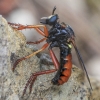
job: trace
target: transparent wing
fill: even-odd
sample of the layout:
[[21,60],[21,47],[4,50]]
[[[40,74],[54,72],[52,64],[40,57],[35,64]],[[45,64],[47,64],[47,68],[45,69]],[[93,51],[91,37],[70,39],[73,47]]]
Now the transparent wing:
[[83,61],[79,51],[75,43],[75,41],[72,41],[72,43],[74,47],[79,61],[81,66],[85,72],[86,74],[86,76],[88,80],[91,90],[92,90],[92,86],[87,72],[86,68]]

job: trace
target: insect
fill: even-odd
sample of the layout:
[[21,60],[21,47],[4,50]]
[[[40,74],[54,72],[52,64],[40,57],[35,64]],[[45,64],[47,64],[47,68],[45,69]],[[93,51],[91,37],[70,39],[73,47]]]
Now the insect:
[[[18,59],[14,64],[12,68],[13,72],[17,66],[18,63],[33,56],[38,53],[44,50],[48,47],[48,49],[50,53],[50,55],[55,67],[54,69],[48,70],[37,72],[32,74],[27,82],[23,91],[23,97],[26,92],[27,87],[29,86],[30,92],[31,94],[32,88],[32,87],[37,77],[37,76],[45,74],[53,73],[53,72],[57,71],[56,75],[55,76],[52,80],[52,83],[55,85],[61,85],[68,81],[69,78],[71,74],[72,64],[71,45],[71,43],[74,47],[80,63],[85,72],[91,88],[92,90],[92,88],[88,74],[86,68],[84,64],[81,56],[77,47],[75,43],[75,36],[74,32],[70,26],[65,24],[64,22],[60,23],[58,21],[59,17],[58,14],[54,14],[56,7],[54,7],[52,13],[53,14],[48,17],[42,17],[40,21],[41,24],[42,22],[42,25],[24,25],[12,23],[8,22],[14,29],[21,30],[29,28],[30,29],[34,28],[35,30],[43,36],[44,36],[44,38],[38,41],[34,42],[27,42],[28,44],[33,43],[33,44],[37,44],[45,40],[46,40],[46,44],[43,45],[41,49],[25,57]],[[59,63],[52,49],[54,47],[58,47],[60,50],[60,61]],[[46,24],[52,27],[51,28],[49,31],[45,25]],[[45,29],[44,30],[43,32],[41,28]]]

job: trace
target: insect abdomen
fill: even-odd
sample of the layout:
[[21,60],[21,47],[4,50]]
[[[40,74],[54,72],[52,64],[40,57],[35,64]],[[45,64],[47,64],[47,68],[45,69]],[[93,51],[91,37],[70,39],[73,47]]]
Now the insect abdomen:
[[58,84],[61,85],[68,81],[69,78],[71,74],[72,64],[72,60],[71,62],[72,58],[71,54],[70,53],[67,57],[66,55],[66,60],[67,60],[65,64],[64,65],[63,69],[64,69],[61,73],[61,75],[58,81]]

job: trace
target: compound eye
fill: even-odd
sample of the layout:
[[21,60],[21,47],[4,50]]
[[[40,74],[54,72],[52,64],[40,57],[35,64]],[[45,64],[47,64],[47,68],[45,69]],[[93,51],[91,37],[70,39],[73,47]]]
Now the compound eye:
[[53,25],[57,22],[58,17],[57,13],[56,15],[51,15],[48,17],[43,17],[40,19],[40,23],[44,24]]
[[49,15],[48,21],[49,25],[52,25],[56,23],[54,22],[56,22],[58,18],[57,15],[51,15],[50,17]]

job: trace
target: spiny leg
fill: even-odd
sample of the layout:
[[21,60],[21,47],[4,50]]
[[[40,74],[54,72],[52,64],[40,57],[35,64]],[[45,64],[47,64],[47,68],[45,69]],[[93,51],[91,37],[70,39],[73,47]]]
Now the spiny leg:
[[52,60],[56,69],[59,69],[59,65],[60,65],[53,51],[51,50],[53,49],[49,49],[49,52]]
[[34,82],[37,76],[45,74],[48,74],[56,71],[56,69],[51,69],[53,70],[47,70],[39,72],[34,73],[32,74],[27,82],[23,91],[23,93],[22,98],[26,92],[26,90],[30,83],[31,88],[30,86],[30,94],[31,92],[32,89],[31,89]]
[[18,24],[9,22],[7,23],[13,27],[17,26],[17,27],[21,26],[25,26],[21,24]]
[[37,77],[38,76],[31,77],[31,75],[25,86],[23,91],[22,98],[26,92],[26,90],[29,84],[30,84],[30,92],[29,92],[30,94],[32,90],[32,86]]
[[[42,36],[42,34],[46,37],[49,35],[47,27],[44,25],[27,25],[26,28],[35,28]],[[39,28],[44,28],[44,31],[43,31]]]
[[27,28],[22,28],[26,26],[25,25],[19,24],[8,22],[9,25],[14,29],[20,30],[25,29]]
[[57,71],[59,67],[59,63],[53,51],[51,50],[53,49],[49,49],[50,54],[52,59],[55,66],[55,69],[42,71],[41,72],[37,72],[32,74],[27,82],[23,91],[23,93],[22,98],[26,92],[27,87],[30,85],[30,89],[29,87],[30,90],[30,94],[31,93],[33,84],[34,84],[35,79],[36,81],[37,76],[45,74],[47,74]]
[[[44,25],[25,25],[12,23],[8,22],[9,26],[10,25],[15,29],[19,30],[28,29],[34,28],[38,31],[36,32],[39,32],[42,36],[47,37],[49,33],[48,32],[47,27]],[[40,29],[41,27],[44,28],[44,32]]]
[[38,41],[32,42],[27,42],[27,44],[38,44],[44,41],[45,40],[47,39],[45,38],[42,39]]
[[36,75],[31,82],[29,88],[30,91],[28,92],[31,93],[32,89],[32,87],[37,77]]
[[39,50],[38,50],[35,52],[25,57],[18,59],[14,64],[12,68],[12,71],[14,71],[18,63],[22,61],[23,60],[27,59],[33,56],[47,48],[47,46],[50,44],[47,43],[45,44],[44,44],[42,48]]

